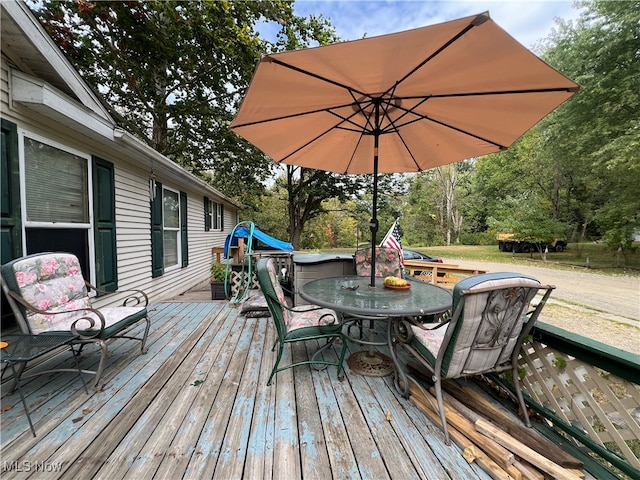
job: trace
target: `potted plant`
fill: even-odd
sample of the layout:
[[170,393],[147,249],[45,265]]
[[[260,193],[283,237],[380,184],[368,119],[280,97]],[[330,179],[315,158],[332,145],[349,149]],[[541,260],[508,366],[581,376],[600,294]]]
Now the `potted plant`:
[[212,300],[222,300],[226,299],[225,289],[224,282],[225,282],[226,268],[221,262],[216,261],[211,263],[210,271],[211,297]]

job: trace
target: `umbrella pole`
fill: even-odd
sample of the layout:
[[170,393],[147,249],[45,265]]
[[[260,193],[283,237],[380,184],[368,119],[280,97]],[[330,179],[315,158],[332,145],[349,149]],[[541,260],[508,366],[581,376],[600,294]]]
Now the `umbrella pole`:
[[[376,267],[375,269],[376,256],[375,252],[377,240],[376,236],[378,231],[377,208],[377,199],[378,193],[377,186],[378,164],[378,149],[379,135],[377,127],[374,136],[374,158],[373,181],[373,208],[372,217],[370,222],[371,238],[371,269],[370,286],[375,288]],[[377,126],[378,115],[378,111],[376,107],[376,124]]]

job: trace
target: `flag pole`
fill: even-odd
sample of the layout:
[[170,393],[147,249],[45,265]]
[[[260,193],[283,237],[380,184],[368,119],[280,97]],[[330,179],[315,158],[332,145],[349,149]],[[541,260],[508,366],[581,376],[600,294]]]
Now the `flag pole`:
[[398,222],[399,216],[393,223],[390,229],[389,229],[379,245],[380,247],[384,246],[385,242],[388,240],[389,236],[393,234],[393,231],[395,227]]

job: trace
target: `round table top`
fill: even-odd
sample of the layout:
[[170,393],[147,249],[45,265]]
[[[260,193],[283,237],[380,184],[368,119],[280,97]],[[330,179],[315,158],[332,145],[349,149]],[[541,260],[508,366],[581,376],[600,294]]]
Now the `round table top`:
[[384,287],[382,278],[376,278],[376,287],[370,287],[370,277],[352,276],[342,276],[313,280],[301,286],[299,293],[302,298],[310,303],[333,309],[340,312],[358,315],[395,316],[415,315],[417,316],[441,313],[451,308],[452,304],[452,294],[447,290],[427,282],[409,280],[411,288],[404,290],[397,290]]

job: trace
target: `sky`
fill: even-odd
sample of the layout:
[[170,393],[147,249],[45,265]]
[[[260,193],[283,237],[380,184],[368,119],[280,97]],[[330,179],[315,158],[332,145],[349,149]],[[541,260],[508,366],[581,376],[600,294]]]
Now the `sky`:
[[546,38],[555,26],[554,18],[558,17],[567,20],[577,19],[580,11],[574,7],[573,0],[470,0],[465,1],[451,0],[444,1],[426,0],[366,0],[296,0],[294,6],[295,13],[300,16],[316,15],[321,14],[328,18],[342,40],[353,40],[367,36],[374,36],[416,28],[443,22],[488,11],[494,21],[527,48],[534,49],[537,42]]

